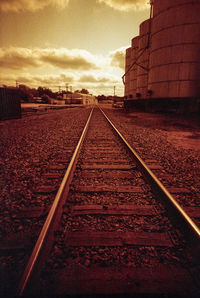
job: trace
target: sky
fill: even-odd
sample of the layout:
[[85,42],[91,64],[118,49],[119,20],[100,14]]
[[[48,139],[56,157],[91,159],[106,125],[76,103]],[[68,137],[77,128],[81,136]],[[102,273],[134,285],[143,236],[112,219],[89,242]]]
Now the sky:
[[121,77],[124,73],[125,49],[131,45],[131,39],[139,34],[139,24],[148,18],[150,13],[150,6],[147,0],[0,0],[0,85],[16,86],[16,80],[18,84],[24,84],[28,86],[37,88],[38,86],[47,87],[55,91],[61,90],[65,90],[71,86],[73,91],[79,89],[86,88],[91,94],[98,95],[113,95],[115,85],[115,94],[122,97],[124,93],[124,88]]

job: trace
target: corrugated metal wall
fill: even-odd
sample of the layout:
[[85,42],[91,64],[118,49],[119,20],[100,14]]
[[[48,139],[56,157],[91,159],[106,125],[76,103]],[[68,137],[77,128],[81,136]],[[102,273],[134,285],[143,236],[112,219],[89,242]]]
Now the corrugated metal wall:
[[126,49],[126,55],[125,68],[125,72],[127,72],[127,75],[125,77],[125,96],[127,97],[129,96],[130,88],[130,72],[128,72],[128,70],[131,64],[131,48],[132,47]]
[[137,75],[137,87],[136,92],[141,95],[139,96],[143,99],[146,98],[147,94],[148,82],[148,78],[149,58],[149,42],[150,24],[151,20],[147,19],[149,20],[144,21],[140,26],[139,44],[138,53],[138,57],[139,57],[137,62],[138,66]]
[[[154,0],[153,15],[151,22],[151,26],[148,26],[149,19],[140,25],[140,36],[137,51],[133,49],[131,63],[145,46],[145,44],[150,30],[150,48],[138,59],[138,63],[150,66],[148,72],[139,67],[133,69],[130,73],[130,77],[131,93],[135,96],[135,92],[141,93],[141,99],[145,98],[148,90],[152,92],[151,98],[195,98],[200,96],[200,0]],[[136,48],[133,44],[136,39],[138,42],[138,37],[132,39],[132,48]]]
[[154,98],[191,97],[195,97],[200,95],[200,54],[200,1],[182,0],[171,1],[155,0],[154,3],[154,16],[152,22],[151,49],[150,58],[149,84],[148,88],[152,90]]
[[10,119],[21,118],[21,112],[20,97],[19,92],[18,90],[13,88],[14,89],[4,88],[0,88],[0,120],[6,120]]
[[[136,96],[137,80],[137,66],[138,65],[134,64],[131,69],[130,72],[130,91],[129,96],[135,97]],[[138,55],[138,48],[139,40],[139,36],[136,37],[132,39],[131,56],[131,63],[133,63],[136,59]]]

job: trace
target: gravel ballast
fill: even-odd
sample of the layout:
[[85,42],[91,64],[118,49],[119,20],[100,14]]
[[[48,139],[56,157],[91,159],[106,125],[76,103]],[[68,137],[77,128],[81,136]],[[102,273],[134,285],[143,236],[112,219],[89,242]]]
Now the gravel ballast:
[[[14,235],[19,238],[27,234],[35,240],[37,233],[40,229],[50,205],[54,198],[75,146],[85,124],[91,108],[76,108],[67,110],[61,110],[46,114],[27,117],[20,119],[0,122],[0,131],[1,135],[0,144],[1,148],[0,161],[0,183],[1,191],[0,224],[0,239],[5,239],[9,235]],[[198,142],[200,137],[200,130],[199,123],[191,119],[187,120],[178,116],[151,114],[136,112],[127,114],[121,109],[112,109],[104,105],[104,110],[127,140],[134,147],[144,160],[152,160],[161,167],[157,175],[166,174],[168,177],[166,181],[167,187],[187,188],[188,193],[175,195],[176,199],[182,206],[191,207],[200,207],[200,187],[199,178],[200,146]],[[21,252],[15,255],[11,252],[0,256],[0,268],[3,273],[1,283],[10,288],[6,282],[7,278],[14,276],[12,282],[15,286],[16,278],[16,271],[23,268],[28,255]],[[111,198],[104,194],[88,193],[84,202],[81,195],[70,193],[68,202],[84,204],[101,204],[102,200],[106,203],[112,205],[118,202],[119,196],[113,193]],[[122,229],[128,229],[137,224],[138,218],[134,219],[127,216],[123,220]],[[29,219],[18,216],[19,210],[24,211],[32,208],[36,214]],[[83,228],[89,227],[97,218],[85,216],[81,218]],[[134,202],[134,195],[121,194],[121,203]],[[72,229],[76,229],[76,222],[81,221],[77,216],[70,219]],[[148,221],[156,230],[157,218],[149,217]],[[150,192],[145,201],[146,206],[152,202],[152,196]],[[114,231],[118,225],[113,216],[111,221]],[[82,187],[92,179],[88,178],[86,182],[83,178],[80,182]],[[143,195],[137,195],[138,203],[143,203]],[[127,264],[135,261],[135,251]],[[143,184],[140,177],[136,177],[135,182]],[[100,183],[102,179],[96,179],[96,184]],[[103,218],[103,223],[107,226],[107,220]],[[57,180],[50,177],[57,174]],[[126,183],[131,185],[131,179]],[[45,195],[44,186],[47,187]],[[62,163],[66,158],[66,164]],[[75,258],[79,258],[78,252]],[[93,254],[92,248],[89,253]],[[113,258],[112,262],[117,261]]]
[[[27,117],[20,119],[0,122],[0,132],[1,136],[0,143],[1,150],[0,159],[0,190],[1,188],[0,225],[0,296],[5,297],[14,295],[20,277],[23,271],[31,251],[32,246],[36,240],[46,217],[49,209],[63,176],[88,117],[91,108],[76,108],[74,109],[60,110],[45,114]],[[57,179],[48,179],[51,175],[58,176]]]
[[111,109],[103,105],[104,110],[133,148],[135,148],[144,161],[152,159],[161,166],[161,170],[156,172],[159,179],[159,175],[167,174],[167,186],[179,188],[183,188],[188,190],[188,194],[177,194],[176,197],[180,204],[184,206],[200,206],[200,184],[199,180],[200,170],[200,123],[198,118],[186,117],[179,115],[171,114],[155,114],[136,112],[126,113],[121,109]]

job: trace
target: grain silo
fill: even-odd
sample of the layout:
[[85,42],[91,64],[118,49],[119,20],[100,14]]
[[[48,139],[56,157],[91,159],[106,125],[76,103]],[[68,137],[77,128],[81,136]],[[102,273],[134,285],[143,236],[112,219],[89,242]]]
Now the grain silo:
[[149,58],[149,48],[151,23],[151,19],[149,19],[140,24],[140,31],[138,49],[138,58],[137,63],[138,67],[137,74],[137,84],[136,95],[142,99],[146,98],[148,86],[148,78]]
[[148,89],[152,92],[152,98],[172,98],[187,99],[196,98],[200,96],[200,0],[154,0],[154,13],[152,21],[152,30],[150,56]]
[[130,89],[129,98],[135,98],[136,96],[137,78],[137,68],[138,68],[136,63],[135,62],[138,56],[138,50],[139,36],[136,37],[132,39],[131,56],[131,62],[132,66],[130,70]]
[[125,97],[128,98],[130,91],[130,73],[129,69],[131,64],[131,47],[130,47],[126,49],[126,53],[125,68],[125,74],[126,72],[125,79]]

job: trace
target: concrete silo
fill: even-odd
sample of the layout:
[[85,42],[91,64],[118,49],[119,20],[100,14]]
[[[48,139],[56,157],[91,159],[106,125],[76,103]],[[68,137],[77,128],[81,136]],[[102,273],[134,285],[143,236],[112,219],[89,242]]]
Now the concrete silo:
[[148,89],[152,91],[151,98],[177,98],[181,99],[186,98],[196,98],[200,96],[200,0],[154,0],[154,13],[152,21],[151,47],[150,52],[149,72]]
[[138,49],[138,58],[137,62],[138,66],[137,73],[137,87],[136,92],[138,96],[142,99],[146,98],[148,86],[148,78],[149,58],[149,47],[150,37],[151,19],[149,19],[140,24],[140,31]]
[[[137,68],[138,68],[136,63],[134,63],[136,60],[138,56],[138,52],[139,36],[136,37],[132,39],[131,56],[131,64],[133,64],[131,69],[130,70],[130,89],[129,98],[132,99],[136,97],[137,79]],[[130,96],[131,94],[131,98]]]
[[125,74],[126,72],[125,79],[125,89],[124,94],[126,98],[128,98],[130,91],[130,73],[129,69],[131,64],[131,49],[132,51],[131,47],[126,49],[125,64]]

